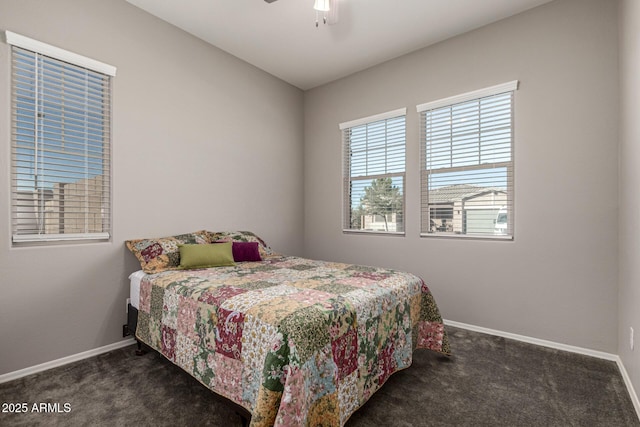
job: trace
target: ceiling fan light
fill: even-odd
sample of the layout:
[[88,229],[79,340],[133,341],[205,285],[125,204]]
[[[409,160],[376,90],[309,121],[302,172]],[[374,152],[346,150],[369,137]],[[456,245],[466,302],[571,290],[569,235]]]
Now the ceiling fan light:
[[318,11],[328,12],[330,9],[330,0],[315,0],[314,7],[315,10]]

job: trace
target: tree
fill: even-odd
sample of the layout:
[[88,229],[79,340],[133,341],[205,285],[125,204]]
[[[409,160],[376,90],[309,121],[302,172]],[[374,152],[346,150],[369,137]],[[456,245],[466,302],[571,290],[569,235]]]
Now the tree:
[[399,188],[393,185],[392,178],[388,177],[386,178],[378,178],[373,180],[370,186],[364,188],[365,193],[361,198],[360,205],[364,214],[369,215],[379,215],[384,218],[385,226],[385,231],[388,231],[387,214],[397,213],[401,213],[402,205],[402,195]]
[[351,210],[351,229],[362,229],[363,227],[362,221],[362,217],[365,213],[361,204]]

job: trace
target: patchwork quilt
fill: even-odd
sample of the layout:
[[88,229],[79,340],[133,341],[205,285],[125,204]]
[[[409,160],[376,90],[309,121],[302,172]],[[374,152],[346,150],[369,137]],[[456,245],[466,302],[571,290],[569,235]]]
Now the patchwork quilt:
[[251,426],[344,425],[348,418],[395,372],[411,365],[413,352],[417,347],[449,354],[449,343],[435,300],[423,280],[411,274],[392,270],[274,255],[266,257],[263,261],[239,263],[234,266],[198,270],[166,271],[146,275],[141,282],[140,307],[136,336],[215,392],[239,404],[252,413]]

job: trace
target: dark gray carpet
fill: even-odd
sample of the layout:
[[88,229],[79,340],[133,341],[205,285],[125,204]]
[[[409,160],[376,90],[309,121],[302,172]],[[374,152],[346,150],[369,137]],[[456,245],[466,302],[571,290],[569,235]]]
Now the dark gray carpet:
[[[623,381],[615,363],[455,328],[447,326],[454,355],[449,359],[425,350],[415,351],[413,367],[392,375],[387,382],[347,423],[348,427],[389,426],[640,426]],[[0,426],[241,426],[240,419],[231,408],[215,398],[209,390],[154,352],[138,358],[132,346],[0,385],[0,403],[29,403],[29,412],[25,414],[0,413]],[[45,413],[31,412],[33,403],[58,403],[62,412],[67,402],[72,410],[66,413]]]

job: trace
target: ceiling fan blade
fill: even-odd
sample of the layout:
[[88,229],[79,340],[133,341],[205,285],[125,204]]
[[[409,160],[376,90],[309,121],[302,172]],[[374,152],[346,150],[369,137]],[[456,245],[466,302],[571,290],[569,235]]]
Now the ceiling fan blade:
[[[325,15],[325,23],[331,24],[329,25],[336,24],[338,21],[338,5],[340,0],[329,0],[329,4],[330,6],[329,11],[327,15]],[[278,0],[263,0],[268,3],[270,4]]]

